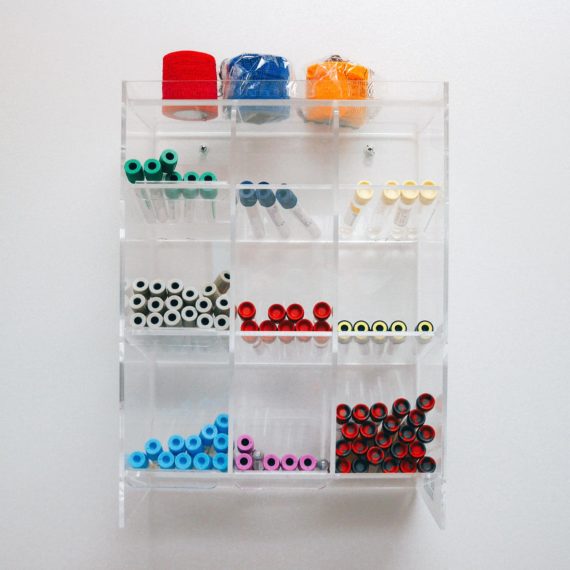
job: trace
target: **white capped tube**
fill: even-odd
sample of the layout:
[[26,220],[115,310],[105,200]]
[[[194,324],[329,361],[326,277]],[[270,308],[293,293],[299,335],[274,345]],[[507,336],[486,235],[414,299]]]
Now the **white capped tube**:
[[230,279],[231,279],[229,271],[223,271],[218,274],[219,275],[215,278],[214,283],[221,294],[225,294],[229,290],[230,286]]
[[214,328],[221,331],[228,330],[229,328],[230,321],[228,316],[222,314],[218,315],[214,318]]
[[167,294],[166,287],[164,281],[157,279],[150,282],[150,294],[157,297],[166,298]]
[[230,307],[229,298],[225,295],[220,295],[215,302],[215,306],[214,311],[216,315],[224,315],[229,316],[230,312]]
[[319,227],[304,209],[299,205],[297,196],[289,189],[285,188],[282,188],[276,191],[276,198],[280,205],[286,210],[290,211],[297,218],[310,234],[313,239],[318,239],[321,235],[321,231]]
[[358,187],[355,191],[340,222],[340,234],[344,237],[350,236],[353,232],[362,210],[370,201],[374,194],[373,188],[370,188],[370,181],[358,181]]
[[214,319],[211,314],[207,314],[203,313],[205,314],[199,314],[197,318],[197,327],[203,329],[209,329],[213,328],[214,323]]
[[391,181],[386,182],[385,188],[381,191],[378,203],[376,209],[373,214],[367,229],[367,234],[370,239],[380,239],[386,233],[395,209],[394,205],[396,204],[400,196],[400,190],[390,187],[398,185],[397,181]]
[[169,310],[164,313],[164,324],[168,327],[177,327],[181,326],[181,316],[179,311],[173,310]]
[[198,312],[198,313],[203,314],[209,313],[212,311],[213,307],[212,301],[210,299],[203,297],[199,297],[196,302],[195,306]]
[[[245,208],[254,236],[259,239],[263,238],[265,235],[265,230],[257,202],[257,195],[255,189],[239,189],[239,201]],[[250,181],[243,181],[241,185],[250,184],[254,184]]]
[[130,320],[130,327],[139,329],[141,328],[145,328],[146,324],[146,315],[145,315],[141,313],[135,313],[130,316],[129,322]]
[[199,293],[197,289],[193,287],[186,287],[181,295],[185,305],[189,305],[193,306],[199,297]]
[[167,298],[164,304],[165,304],[166,309],[169,310],[179,311],[181,310],[183,306],[183,302],[181,297],[177,295],[172,295],[168,297]]
[[412,211],[420,192],[416,189],[417,183],[411,179],[404,182],[404,186],[410,186],[410,189],[405,189],[400,192],[400,199],[397,205],[392,225],[392,229],[391,233],[394,240],[401,240],[405,238],[407,234],[407,229],[406,227],[412,214]]
[[182,309],[181,314],[182,326],[187,327],[196,327],[196,324],[198,313],[195,307],[191,306],[187,306]]
[[139,312],[144,313],[148,312],[147,304],[147,300],[145,296],[141,294],[134,294],[129,300],[129,307],[135,312]]
[[141,278],[135,279],[132,283],[132,290],[133,294],[139,294],[143,295],[148,298],[150,294],[149,285],[148,280]]
[[148,300],[147,304],[149,312],[160,313],[164,310],[164,302],[162,298],[158,297],[152,297]]
[[219,291],[214,283],[207,283],[203,288],[201,292],[201,296],[210,299],[213,304],[219,296]]
[[179,279],[171,279],[166,285],[166,290],[169,295],[181,295],[184,289],[183,282]]
[[147,326],[152,329],[157,329],[162,327],[163,325],[163,318],[161,314],[157,313],[150,313],[147,317]]
[[[281,212],[276,202],[276,196],[272,189],[267,188],[259,189],[256,190],[257,199],[261,207],[265,209],[271,220],[277,229],[280,236],[285,239],[290,238],[290,230],[281,214]],[[259,185],[268,185],[268,182],[260,182]]]

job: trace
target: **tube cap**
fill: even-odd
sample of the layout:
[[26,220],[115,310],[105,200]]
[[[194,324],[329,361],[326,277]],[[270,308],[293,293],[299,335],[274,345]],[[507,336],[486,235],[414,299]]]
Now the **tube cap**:
[[157,461],[158,465],[161,469],[173,469],[175,464],[175,457],[172,453],[167,451],[163,451],[159,456]]
[[283,305],[279,304],[271,304],[268,310],[268,316],[270,320],[275,322],[279,322],[285,319],[287,315],[286,309]]
[[410,425],[415,428],[421,427],[425,423],[426,419],[425,413],[423,411],[416,409],[412,409],[408,415],[406,422]]
[[250,207],[254,206],[257,202],[257,192],[253,189],[239,189],[239,199],[241,204],[245,207]]
[[251,453],[254,448],[254,441],[252,437],[246,434],[243,434],[238,437],[237,442],[237,448],[240,453]]
[[362,423],[368,419],[370,414],[370,411],[368,406],[364,404],[358,404],[353,407],[352,413],[352,417],[354,421],[358,423]]
[[253,460],[251,455],[246,453],[239,453],[235,459],[235,465],[238,471],[244,471],[251,470],[253,466]]
[[206,424],[202,429],[200,433],[200,437],[205,447],[211,446],[217,434],[217,428],[212,424]]
[[156,460],[159,456],[162,451],[163,451],[161,442],[157,439],[152,438],[147,441],[144,446],[147,457],[152,460]]
[[384,452],[380,447],[374,446],[369,448],[367,452],[366,457],[369,463],[373,465],[379,465],[382,461],[384,457]]
[[287,311],[287,315],[288,319],[294,322],[301,320],[304,316],[304,310],[301,305],[297,303],[293,303],[288,306]]
[[182,453],[185,449],[185,440],[183,436],[177,434],[169,437],[168,441],[168,447],[169,451],[175,455]]
[[378,423],[384,420],[387,414],[387,406],[381,402],[378,402],[373,404],[370,408],[370,414],[371,420]]
[[[197,197],[199,192],[198,188],[183,188],[183,194],[186,199],[193,199]],[[199,177],[198,173],[193,171],[189,171],[184,174],[183,180],[189,182],[194,182],[198,181]]]
[[152,158],[145,161],[144,166],[144,175],[146,180],[151,181],[158,181],[162,180],[162,168],[159,160]]
[[187,470],[191,469],[192,463],[192,458],[188,453],[184,452],[176,455],[175,460],[175,465],[176,469],[183,470]]
[[435,429],[431,426],[426,424],[420,427],[417,432],[417,439],[423,443],[427,444],[434,440],[436,434]]
[[125,162],[124,167],[125,173],[130,183],[134,183],[138,181],[144,181],[144,176],[143,167],[139,161],[135,159],[132,159]]
[[197,470],[207,470],[211,469],[212,464],[212,460],[210,456],[204,452],[200,452],[195,456],[193,460],[194,468]]
[[350,419],[351,415],[351,410],[350,405],[343,403],[337,405],[336,412],[336,420],[337,424],[343,424],[347,423]]
[[216,452],[221,453],[226,453],[228,450],[229,439],[227,434],[223,433],[218,433],[214,438],[213,442],[213,446]]
[[405,473],[415,473],[417,470],[417,464],[415,459],[409,456],[401,459],[399,467],[400,472]]
[[281,458],[281,462],[280,462],[282,470],[287,471],[293,471],[297,469],[299,461],[297,456],[292,454],[286,454]]
[[422,473],[433,473],[436,469],[436,462],[432,457],[426,456],[418,461],[418,471]]
[[409,401],[403,397],[397,399],[393,402],[392,409],[392,414],[398,418],[399,420],[405,417],[409,412],[411,407]]
[[419,191],[415,187],[417,186],[417,182],[413,180],[407,180],[402,184],[405,186],[410,186],[410,189],[405,189],[401,191],[400,196],[403,203],[407,205],[412,205],[419,196]]
[[216,418],[214,424],[218,430],[218,434],[219,433],[227,434],[229,425],[229,417],[227,413],[220,413]]
[[298,465],[301,471],[314,471],[317,466],[317,459],[312,455],[308,454],[300,457]]
[[[429,205],[434,202],[437,197],[437,190],[429,188],[420,190],[420,202],[425,205]],[[435,186],[434,182],[430,180],[426,180],[422,182],[422,186]]]
[[170,174],[175,170],[178,160],[178,156],[177,152],[171,149],[165,149],[161,154],[159,160],[163,173]]
[[263,466],[264,470],[271,471],[275,471],[279,470],[280,466],[280,461],[279,457],[273,454],[265,454],[263,461]]
[[369,465],[367,460],[363,457],[359,457],[359,458],[354,460],[352,464],[352,472],[355,473],[366,473],[368,470]]
[[392,186],[397,186],[399,182],[392,180],[386,182],[384,189],[382,193],[382,199],[385,204],[390,205],[394,204],[400,196],[400,190],[393,188],[389,188]]
[[[200,188],[200,194],[202,198],[207,199],[215,199],[218,193],[218,189],[209,187],[207,188]],[[206,182],[212,182],[217,180],[216,176],[213,172],[207,171],[200,175],[199,180]]]
[[435,404],[435,399],[430,393],[424,393],[417,397],[416,404],[417,408],[425,413],[429,412],[434,408]]
[[276,198],[280,205],[285,209],[290,209],[294,208],[297,204],[297,198],[295,194],[291,190],[287,189],[280,189],[276,191]]
[[422,442],[416,441],[409,444],[409,455],[416,459],[420,459],[426,455],[426,446]]
[[359,429],[358,425],[352,422],[348,422],[342,426],[341,431],[342,436],[347,440],[352,440],[357,437],[359,433]]
[[357,185],[362,187],[357,189],[354,194],[354,200],[359,206],[364,206],[372,199],[374,192],[373,188],[369,188],[366,186],[370,186],[371,183],[368,181],[360,181]]
[[238,316],[245,321],[249,320],[254,319],[256,314],[256,310],[255,306],[252,302],[248,301],[243,301],[245,302],[240,303],[237,309]]
[[192,456],[202,451],[203,449],[203,443],[201,439],[198,435],[192,435],[187,438],[186,443],[186,448],[189,454]]
[[346,457],[350,455],[351,451],[351,446],[350,442],[343,439],[336,441],[336,456],[339,457]]
[[346,474],[350,473],[352,469],[352,461],[348,458],[339,458],[336,462],[336,471],[337,473]]
[[327,303],[323,301],[319,301],[314,305],[313,310],[313,314],[315,319],[320,320],[327,320],[331,316],[332,312],[331,306]]
[[398,434],[398,436],[401,441],[405,443],[411,443],[415,438],[415,430],[409,423],[405,423],[401,425]]
[[[257,198],[261,206],[266,207],[270,207],[274,205],[276,201],[275,193],[270,189],[256,189]],[[258,184],[263,185],[268,185],[268,182],[263,181]]]
[[212,460],[212,464],[213,468],[217,470],[217,471],[226,472],[228,467],[228,455],[225,453],[216,453]]
[[146,454],[140,451],[135,451],[129,455],[127,461],[130,468],[138,470],[147,468],[149,464],[149,460]]
[[[178,199],[182,193],[182,189],[178,188],[168,188],[164,190],[166,197],[172,200]],[[165,178],[166,181],[172,181],[174,182],[182,180],[182,176],[178,171],[174,171],[167,174]]]

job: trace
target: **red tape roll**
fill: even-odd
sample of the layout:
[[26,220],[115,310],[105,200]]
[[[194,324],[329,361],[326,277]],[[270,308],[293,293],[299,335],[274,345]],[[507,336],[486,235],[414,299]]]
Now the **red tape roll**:
[[[163,59],[163,77],[162,92],[163,100],[188,99],[217,99],[217,76],[215,59],[211,54],[193,51],[177,51],[165,55]],[[218,107],[214,106],[163,105],[163,114],[174,119],[185,120],[208,120],[218,117]]]

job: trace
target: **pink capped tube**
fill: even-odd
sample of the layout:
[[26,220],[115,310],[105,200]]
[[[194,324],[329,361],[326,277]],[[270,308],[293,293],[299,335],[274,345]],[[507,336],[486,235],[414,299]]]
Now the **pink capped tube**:
[[237,449],[239,453],[244,454],[249,454],[253,452],[254,448],[254,440],[250,435],[246,434],[241,434],[237,439]]
[[317,464],[317,459],[312,455],[308,454],[300,457],[299,462],[299,469],[303,471],[315,471]]
[[299,461],[296,455],[290,454],[285,454],[281,459],[281,468],[285,471],[293,471],[297,469]]
[[275,471],[279,470],[280,466],[280,461],[279,457],[273,454],[265,454],[263,461],[263,466],[264,470],[271,471]]
[[237,455],[235,459],[235,463],[236,469],[240,471],[244,471],[251,470],[253,466],[253,460],[252,455],[243,453],[238,455]]

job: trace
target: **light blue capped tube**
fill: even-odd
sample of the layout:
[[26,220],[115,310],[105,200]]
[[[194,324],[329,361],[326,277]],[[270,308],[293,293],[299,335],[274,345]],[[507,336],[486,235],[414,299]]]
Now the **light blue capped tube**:
[[206,424],[202,429],[200,433],[200,437],[203,443],[204,447],[210,447],[213,443],[214,439],[218,432],[216,427],[212,424]]
[[227,434],[219,433],[214,437],[213,446],[216,452],[221,453],[225,453],[228,451],[229,439]]
[[127,461],[129,468],[137,470],[144,469],[148,468],[149,464],[149,460],[146,454],[140,451],[135,451],[129,455]]
[[218,453],[213,457],[212,462],[213,468],[217,470],[217,471],[226,472],[228,467],[228,457],[227,453]]
[[173,469],[175,464],[175,456],[171,452],[167,451],[163,451],[159,456],[157,461],[158,465],[161,469]]
[[211,469],[212,465],[212,459],[207,453],[201,452],[196,455],[193,459],[193,465],[196,470],[207,470]]
[[191,469],[192,465],[192,458],[188,453],[184,452],[175,456],[175,468],[179,470],[187,470]]
[[307,230],[313,239],[318,239],[321,235],[321,230],[306,212],[298,203],[297,197],[290,189],[282,188],[276,191],[276,198],[280,205],[286,210],[291,211]]
[[204,446],[201,438],[197,435],[192,435],[187,438],[186,443],[186,448],[188,452],[191,456],[195,456],[199,452],[203,451]]
[[163,450],[161,442],[157,439],[151,438],[145,444],[144,449],[145,447],[145,452],[147,456],[150,460],[156,461]]
[[169,451],[175,455],[181,453],[186,450],[185,444],[185,440],[183,436],[175,434],[171,436],[168,440],[168,447]]
[[227,413],[220,413],[216,418],[214,423],[219,433],[223,433],[227,435],[229,426],[229,417]]
[[[255,238],[262,239],[265,235],[265,230],[258,206],[257,205],[257,194],[255,189],[241,188],[239,191],[239,200],[242,206],[244,206]],[[254,184],[250,181],[246,180],[241,182],[241,185],[247,185]]]
[[[275,226],[280,236],[285,239],[290,238],[290,230],[281,214],[280,208],[277,206],[275,193],[269,188],[258,188],[256,191],[258,202],[265,210]],[[268,182],[262,181],[259,185],[268,185]]]

